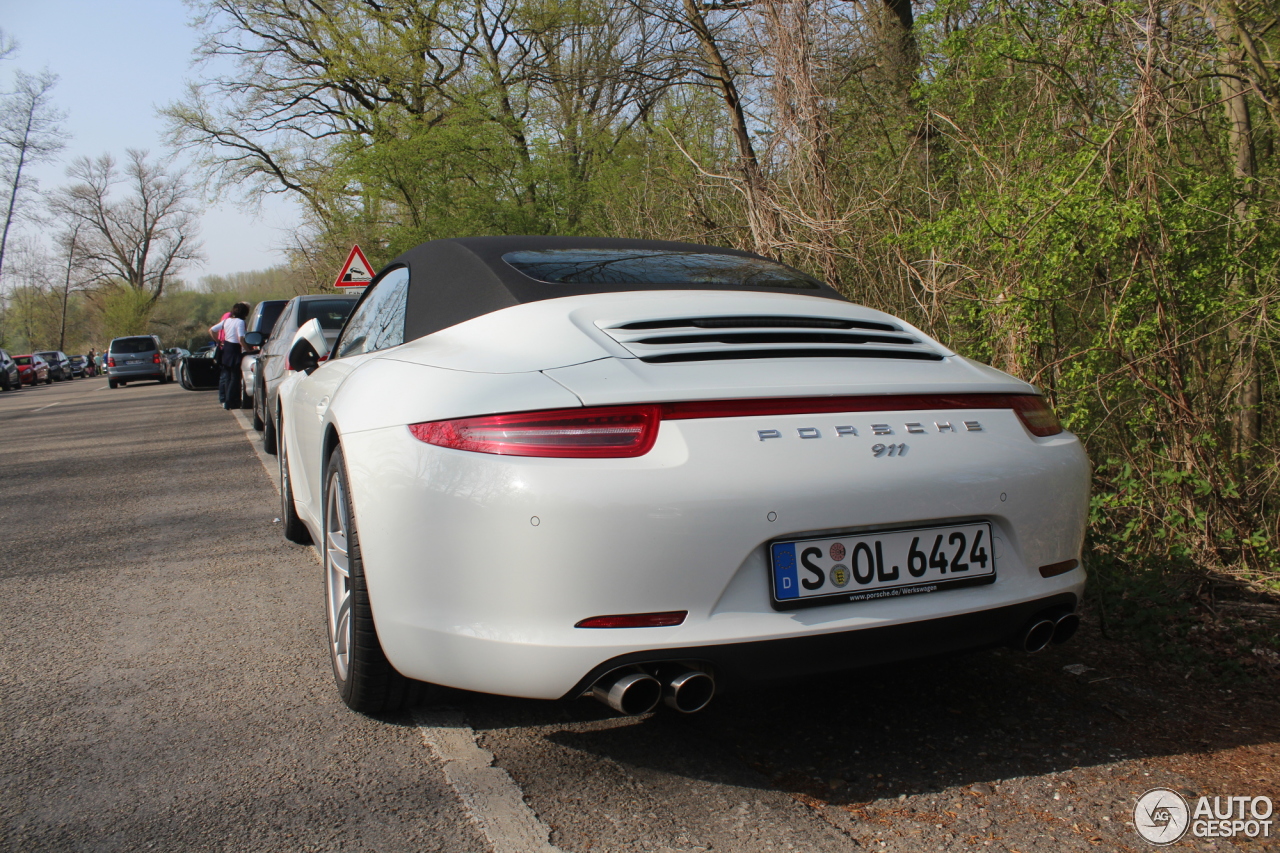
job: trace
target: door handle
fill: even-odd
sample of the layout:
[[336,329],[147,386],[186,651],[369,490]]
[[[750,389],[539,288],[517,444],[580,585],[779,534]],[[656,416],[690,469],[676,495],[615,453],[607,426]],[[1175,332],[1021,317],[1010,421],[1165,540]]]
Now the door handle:
[[330,398],[327,396],[324,397],[316,404],[315,409],[317,415],[322,418],[327,408]]

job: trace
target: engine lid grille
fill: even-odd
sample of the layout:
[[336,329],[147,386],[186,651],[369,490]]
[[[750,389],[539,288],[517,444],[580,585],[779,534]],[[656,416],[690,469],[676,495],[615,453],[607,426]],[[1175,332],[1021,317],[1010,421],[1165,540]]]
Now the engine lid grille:
[[614,324],[596,323],[601,330],[634,356],[647,363],[670,363],[740,359],[816,358],[865,358],[940,361],[945,357],[931,345],[895,324],[866,320],[826,317],[745,315],[668,318]]

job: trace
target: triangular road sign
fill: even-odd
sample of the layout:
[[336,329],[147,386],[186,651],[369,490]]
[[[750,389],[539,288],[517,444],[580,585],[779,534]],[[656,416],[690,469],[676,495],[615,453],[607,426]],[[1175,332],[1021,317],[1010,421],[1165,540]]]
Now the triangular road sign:
[[353,245],[348,257],[339,274],[334,284],[334,288],[366,287],[373,278],[371,266],[358,245]]

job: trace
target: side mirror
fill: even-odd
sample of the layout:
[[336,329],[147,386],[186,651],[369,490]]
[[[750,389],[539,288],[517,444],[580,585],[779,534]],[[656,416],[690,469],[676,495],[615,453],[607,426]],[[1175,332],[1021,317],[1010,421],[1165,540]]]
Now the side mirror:
[[245,344],[252,347],[261,347],[265,341],[264,335],[258,331],[245,333],[244,338]]
[[320,358],[314,347],[306,337],[299,337],[294,343],[288,355],[288,366],[290,370],[311,373],[319,366]]

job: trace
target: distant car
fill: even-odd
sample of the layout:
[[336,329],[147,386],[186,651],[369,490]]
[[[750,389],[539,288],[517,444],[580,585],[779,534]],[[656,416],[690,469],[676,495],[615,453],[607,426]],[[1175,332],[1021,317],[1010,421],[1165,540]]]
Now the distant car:
[[[252,310],[246,322],[246,333],[257,332],[263,336],[264,340],[270,338],[275,325],[289,300],[266,300],[257,304]],[[242,407],[250,407],[256,377],[257,353],[245,353],[240,364],[242,375]]]
[[41,351],[36,353],[48,363],[50,376],[54,381],[64,381],[74,378],[68,356],[60,351]]
[[88,370],[86,357],[81,355],[73,355],[68,357],[71,373],[73,378],[85,378],[88,374]]
[[191,354],[189,351],[183,348],[177,347],[171,347],[164,351],[165,358],[169,361],[170,365],[176,367],[177,363],[183,358]]
[[255,387],[252,393],[253,424],[256,429],[263,431],[263,450],[268,453],[275,453],[276,435],[273,423],[277,401],[276,397],[279,386],[287,374],[287,356],[294,337],[299,328],[312,319],[318,320],[328,346],[332,345],[358,298],[353,295],[308,295],[296,297],[289,301],[268,339],[259,332],[246,335],[246,343],[262,347],[258,355],[255,376]]
[[21,389],[22,381],[22,374],[19,366],[13,358],[5,350],[0,350],[0,387],[5,391]]
[[22,384],[36,385],[42,382],[46,384],[52,384],[53,380],[50,376],[49,365],[39,354],[17,355],[14,360],[19,367]]
[[110,388],[115,388],[131,381],[154,380],[162,384],[172,380],[172,368],[163,353],[159,339],[154,334],[113,338],[108,349],[106,372]]

